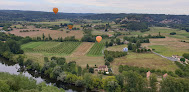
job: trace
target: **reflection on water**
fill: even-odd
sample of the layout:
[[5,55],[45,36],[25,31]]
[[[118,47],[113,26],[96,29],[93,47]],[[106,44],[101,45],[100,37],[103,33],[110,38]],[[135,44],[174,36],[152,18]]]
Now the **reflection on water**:
[[21,74],[27,77],[35,79],[37,83],[46,82],[47,85],[50,85],[51,84],[56,86],[60,88],[62,88],[66,90],[66,92],[92,92],[88,90],[85,90],[87,89],[81,87],[77,87],[73,85],[71,85],[59,83],[54,80],[52,80],[44,76],[42,76],[37,73],[33,71],[26,71],[25,72],[24,67],[20,67],[19,64],[14,63],[7,60],[1,57],[0,58],[0,72],[6,72],[12,74],[17,74],[15,75]]

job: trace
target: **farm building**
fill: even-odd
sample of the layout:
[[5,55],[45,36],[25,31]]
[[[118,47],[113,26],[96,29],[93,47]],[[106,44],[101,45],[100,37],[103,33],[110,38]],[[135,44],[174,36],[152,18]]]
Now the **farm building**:
[[169,75],[167,73],[163,75],[163,78],[165,78]]
[[108,68],[107,65],[102,65],[104,66],[99,66],[98,69],[98,73],[100,71],[104,71],[108,72]]
[[0,32],[7,32],[4,30],[0,30]]
[[151,74],[151,72],[149,70],[146,74],[147,78],[149,78]]
[[[174,55],[172,57],[177,60],[177,61],[181,63],[180,59],[183,58],[182,56]],[[185,58],[185,63],[188,64],[189,60]]]
[[123,52],[128,52],[128,48],[126,46],[124,49],[123,47]]

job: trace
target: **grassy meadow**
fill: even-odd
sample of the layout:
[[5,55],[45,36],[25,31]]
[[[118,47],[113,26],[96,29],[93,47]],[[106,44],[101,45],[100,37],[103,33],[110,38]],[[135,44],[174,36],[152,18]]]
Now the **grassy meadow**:
[[174,64],[174,62],[168,60],[152,53],[137,53],[129,52],[129,54],[128,55],[124,57],[118,58],[115,59],[114,62],[111,63],[112,67],[112,68],[116,74],[117,72],[118,74],[118,69],[119,65],[124,65],[135,66],[148,68],[153,69],[157,69],[164,70],[173,71],[179,68]]

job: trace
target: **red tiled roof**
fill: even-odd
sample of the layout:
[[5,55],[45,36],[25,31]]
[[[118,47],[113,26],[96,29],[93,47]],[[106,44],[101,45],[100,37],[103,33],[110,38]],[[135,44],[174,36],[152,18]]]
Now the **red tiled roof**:
[[97,68],[107,68],[107,66],[103,65],[104,66],[100,66]]

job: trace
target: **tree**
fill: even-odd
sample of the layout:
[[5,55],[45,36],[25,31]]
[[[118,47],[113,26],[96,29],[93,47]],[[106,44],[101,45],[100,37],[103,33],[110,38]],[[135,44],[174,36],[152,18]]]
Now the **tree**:
[[126,77],[127,87],[128,92],[132,91],[137,92],[144,92],[145,88],[147,87],[147,83],[146,82],[143,78],[142,76],[135,72],[130,71],[125,74],[127,75],[123,75]]
[[24,65],[24,56],[23,58],[20,54],[18,58],[17,57],[17,61],[21,67],[22,66]]
[[105,65],[110,66],[110,62],[106,61],[105,64]]
[[132,43],[129,43],[128,45],[128,49],[130,50],[134,49],[132,47]]
[[137,48],[140,48],[141,46],[141,45],[140,41],[137,41],[136,44]]
[[108,83],[106,87],[107,92],[121,92],[121,89],[119,84],[115,81],[108,81]]
[[89,72],[92,73],[94,73],[94,68],[89,68]]
[[78,67],[78,76],[81,76],[82,74],[82,69],[79,65]]
[[91,84],[93,83],[92,76],[91,74],[87,73],[86,72],[83,78],[84,83],[86,88],[91,89],[93,89],[95,87]]
[[106,61],[111,62],[115,59],[111,56],[107,56],[106,59]]
[[105,45],[107,49],[109,45],[107,40],[105,44]]
[[184,75],[184,73],[181,69],[177,69],[176,71],[175,69],[175,74],[176,74],[181,77],[185,76]]
[[66,59],[62,57],[63,58],[58,58],[56,62],[57,62],[58,65],[64,65],[65,62],[66,64]]
[[89,65],[87,64],[86,68],[89,69]]
[[19,45],[16,41],[12,40],[10,40],[6,42],[5,45],[6,47],[7,45],[8,50],[9,50],[14,54],[20,54],[21,48],[20,43]]
[[116,39],[116,44],[119,45],[121,44],[121,42],[119,38]]
[[48,57],[44,57],[44,61],[47,62],[49,62]]
[[118,82],[118,83],[121,87],[122,89],[124,85],[124,76],[121,74],[118,75],[116,75],[116,79]]
[[155,75],[151,75],[153,76],[150,76],[150,83],[151,91],[149,92],[157,92],[157,81],[158,83],[157,78]]
[[49,40],[50,42],[52,40],[52,36],[51,38],[50,34],[48,34],[49,38],[48,36]]
[[185,58],[181,58],[180,61],[185,62]]
[[109,42],[109,46],[113,46],[113,42]]
[[0,80],[0,86],[1,84],[0,88],[0,92],[9,92],[10,90],[10,86],[4,81]]
[[43,32],[42,39],[43,37],[43,42],[45,40],[45,36]]
[[184,58],[189,59],[189,53],[184,53],[183,56]]

